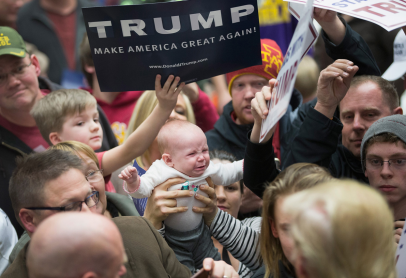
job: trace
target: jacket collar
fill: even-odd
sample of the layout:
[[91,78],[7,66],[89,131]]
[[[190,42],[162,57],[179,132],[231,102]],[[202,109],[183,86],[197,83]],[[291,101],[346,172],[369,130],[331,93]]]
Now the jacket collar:
[[245,148],[247,141],[247,134],[252,128],[254,124],[242,125],[237,125],[231,117],[231,113],[233,112],[232,100],[229,103],[224,106],[223,113],[218,121],[214,124],[214,129],[229,141],[240,147]]

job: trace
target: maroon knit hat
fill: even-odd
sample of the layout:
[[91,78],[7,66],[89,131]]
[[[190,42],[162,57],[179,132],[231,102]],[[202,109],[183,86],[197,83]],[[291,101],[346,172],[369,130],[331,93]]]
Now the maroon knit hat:
[[277,78],[277,76],[282,66],[283,62],[283,55],[281,49],[275,41],[268,39],[261,39],[261,45],[262,65],[254,66],[242,69],[226,74],[227,82],[230,95],[231,95],[231,90],[232,84],[236,78],[242,75],[248,74],[252,74],[260,76],[265,78],[269,80],[273,78]]

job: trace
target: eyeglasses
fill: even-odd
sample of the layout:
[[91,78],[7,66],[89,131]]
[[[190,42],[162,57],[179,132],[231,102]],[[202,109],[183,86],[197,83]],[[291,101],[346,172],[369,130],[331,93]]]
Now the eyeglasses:
[[62,207],[26,207],[26,209],[35,210],[46,210],[65,211],[76,211],[80,212],[82,208],[82,204],[84,203],[90,208],[98,204],[99,200],[99,192],[97,191],[93,191],[91,195],[87,197],[84,201],[80,201],[74,202]]
[[13,75],[16,78],[20,78],[24,76],[27,72],[28,67],[33,64],[32,63],[30,60],[30,63],[27,65],[24,64],[20,65],[8,73],[0,75],[0,86],[3,86],[7,84],[9,75]]
[[366,162],[366,168],[372,170],[376,170],[381,169],[384,163],[387,162],[390,168],[392,165],[393,169],[399,170],[402,170],[406,168],[406,159],[389,159],[388,161],[384,161],[380,159],[367,159]]
[[86,176],[86,180],[91,183],[94,182],[98,182],[103,179],[103,169],[99,169],[101,170],[91,170]]

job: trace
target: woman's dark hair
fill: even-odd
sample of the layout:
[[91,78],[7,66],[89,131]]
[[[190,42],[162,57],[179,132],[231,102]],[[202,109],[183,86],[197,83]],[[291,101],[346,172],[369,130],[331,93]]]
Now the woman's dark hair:
[[[237,160],[237,159],[234,155],[229,153],[225,151],[218,150],[214,150],[209,152],[210,157],[211,161],[213,159],[226,160],[232,162],[238,161]],[[240,180],[240,189],[242,195],[244,192],[244,187],[243,180]]]

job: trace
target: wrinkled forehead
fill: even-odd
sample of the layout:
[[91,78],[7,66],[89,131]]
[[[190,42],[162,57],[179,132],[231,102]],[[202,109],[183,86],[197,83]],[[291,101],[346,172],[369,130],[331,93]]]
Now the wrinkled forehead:
[[341,113],[353,110],[355,109],[368,110],[372,108],[378,108],[380,109],[389,108],[388,104],[384,101],[382,92],[375,83],[371,82],[366,82],[350,88],[344,98],[340,101],[339,108]]

